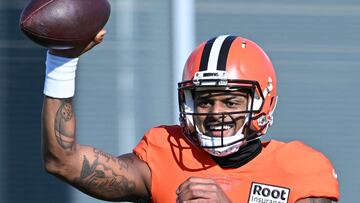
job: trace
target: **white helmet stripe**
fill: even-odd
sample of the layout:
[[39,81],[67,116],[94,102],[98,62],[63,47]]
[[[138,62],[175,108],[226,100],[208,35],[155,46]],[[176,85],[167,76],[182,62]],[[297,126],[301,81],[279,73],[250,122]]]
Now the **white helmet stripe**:
[[218,37],[217,37],[214,42],[212,47],[211,50],[208,63],[207,70],[210,71],[216,71],[217,69],[217,67],[218,59],[221,47],[224,41],[229,35],[222,35]]

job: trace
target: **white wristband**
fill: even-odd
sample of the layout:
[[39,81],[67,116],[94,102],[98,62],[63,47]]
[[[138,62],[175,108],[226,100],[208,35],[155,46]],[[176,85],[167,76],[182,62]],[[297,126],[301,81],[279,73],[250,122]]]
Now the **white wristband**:
[[58,98],[69,98],[74,96],[75,90],[75,79],[76,71],[78,60],[78,58],[67,58],[53,55],[48,52],[47,51],[46,68],[46,74],[44,88],[44,94],[51,97]]

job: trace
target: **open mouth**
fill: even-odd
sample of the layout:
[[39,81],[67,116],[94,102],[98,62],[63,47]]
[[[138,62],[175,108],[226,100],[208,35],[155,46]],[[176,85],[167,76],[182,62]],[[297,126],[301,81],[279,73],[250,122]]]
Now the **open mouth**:
[[228,136],[232,135],[232,129],[236,126],[232,123],[224,123],[220,124],[207,124],[205,127],[206,130],[208,135],[213,136],[219,137],[223,135],[224,136]]

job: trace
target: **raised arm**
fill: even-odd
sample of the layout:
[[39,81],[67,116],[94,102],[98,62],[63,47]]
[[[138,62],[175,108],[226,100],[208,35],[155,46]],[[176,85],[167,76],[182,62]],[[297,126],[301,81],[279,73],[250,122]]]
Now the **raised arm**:
[[[56,98],[45,96],[44,99],[42,115],[42,136],[43,156],[45,168],[48,172],[57,176],[84,192],[94,197],[105,200],[120,201],[131,201],[141,197],[150,197],[150,171],[146,163],[142,161],[132,153],[116,157],[89,146],[80,145],[76,141],[76,130],[75,117],[73,107],[72,98]],[[75,54],[68,56],[77,56]]]

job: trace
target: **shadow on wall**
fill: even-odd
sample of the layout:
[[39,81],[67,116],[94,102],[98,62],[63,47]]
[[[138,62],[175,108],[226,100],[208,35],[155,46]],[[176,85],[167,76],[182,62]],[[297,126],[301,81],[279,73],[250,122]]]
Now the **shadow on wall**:
[[41,158],[41,113],[43,94],[42,96],[43,80],[45,71],[44,66],[45,54],[46,50],[29,41],[20,31],[18,25],[21,9],[2,9],[3,15],[2,23],[4,31],[0,34],[6,43],[6,45],[1,47],[3,50],[4,63],[1,68],[6,78],[7,94],[6,103],[7,109],[3,114],[6,128],[4,138],[5,154],[3,154],[5,161],[5,174],[1,175],[6,178],[2,184],[5,188],[0,189],[6,194],[2,194],[6,203],[23,203],[27,202],[46,203],[63,203],[70,202],[69,186],[58,180],[44,171]]

